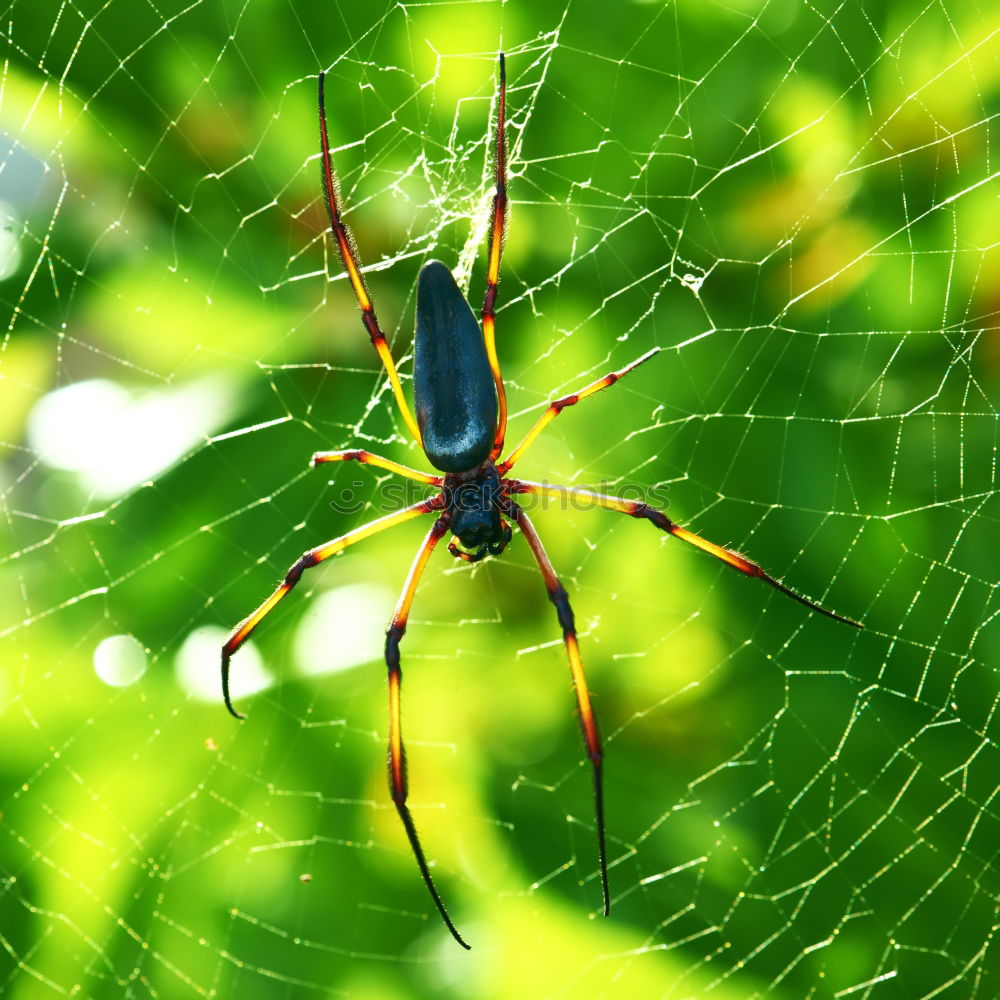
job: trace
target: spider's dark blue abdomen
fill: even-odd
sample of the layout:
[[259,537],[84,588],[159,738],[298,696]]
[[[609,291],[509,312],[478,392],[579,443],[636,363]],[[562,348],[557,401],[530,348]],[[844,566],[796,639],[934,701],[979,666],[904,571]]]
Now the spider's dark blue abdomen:
[[447,267],[439,261],[430,260],[422,268],[418,276],[415,334],[414,391],[417,421],[420,428],[423,450],[434,467],[440,471],[456,473],[474,469],[488,459],[493,442],[497,417],[497,395],[481,329],[468,303]]

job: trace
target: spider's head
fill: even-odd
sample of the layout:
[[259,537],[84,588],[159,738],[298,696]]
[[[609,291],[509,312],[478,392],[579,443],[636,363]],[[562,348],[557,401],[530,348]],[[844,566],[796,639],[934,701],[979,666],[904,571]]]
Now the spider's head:
[[480,511],[467,511],[455,516],[452,522],[452,528],[453,532],[463,547],[470,550],[499,541],[503,535],[498,511]]
[[501,494],[499,478],[491,464],[482,474],[450,486],[448,490],[448,506],[451,516],[450,528],[465,549],[478,550],[488,547],[493,554],[497,554],[500,543],[505,544],[505,531],[498,506]]

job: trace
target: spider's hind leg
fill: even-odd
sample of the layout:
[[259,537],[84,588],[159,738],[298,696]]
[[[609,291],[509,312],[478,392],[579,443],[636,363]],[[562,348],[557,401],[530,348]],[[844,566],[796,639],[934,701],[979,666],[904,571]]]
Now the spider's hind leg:
[[331,233],[335,239],[340,257],[360,307],[364,326],[389,378],[399,411],[415,441],[421,443],[420,430],[405,397],[396,367],[384,333],[379,324],[363,278],[361,266],[351,234],[342,218],[337,179],[333,164],[325,107],[325,75],[322,71],[318,77],[318,90],[317,94],[321,152],[322,180]]
[[487,288],[481,315],[484,340],[490,365],[494,378],[498,400],[497,422],[490,457],[493,461],[500,456],[504,444],[507,419],[507,400],[495,344],[495,308],[508,206],[507,183],[507,158],[505,125],[506,115],[506,84],[505,55],[499,54],[499,96],[498,100],[495,142],[495,192],[492,205],[492,219],[487,276]]

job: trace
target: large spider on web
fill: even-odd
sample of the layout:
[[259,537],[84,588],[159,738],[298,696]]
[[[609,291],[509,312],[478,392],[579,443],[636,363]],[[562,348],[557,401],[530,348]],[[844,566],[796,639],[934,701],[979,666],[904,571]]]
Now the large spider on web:
[[450,531],[449,551],[454,557],[473,562],[501,553],[512,539],[511,523],[517,526],[533,554],[563,632],[586,751],[592,767],[598,858],[605,916],[610,910],[602,774],[602,746],[581,660],[571,606],[533,524],[513,497],[523,494],[587,500],[590,504],[650,521],[655,527],[712,555],[743,574],[757,578],[814,611],[858,628],[859,623],[823,608],[778,582],[757,564],[682,527],[644,503],[579,489],[511,478],[507,475],[544,428],[564,410],[618,381],[657,353],[659,347],[571,394],[551,402],[519,444],[502,459],[508,407],[495,345],[495,307],[507,211],[505,118],[506,92],[505,58],[500,54],[495,152],[495,184],[486,289],[480,326],[448,267],[431,259],[419,271],[417,290],[413,383],[416,420],[404,396],[398,373],[366,287],[353,239],[342,219],[337,182],[330,151],[324,96],[324,73],[317,80],[323,186],[332,234],[362,312],[362,321],[383,364],[403,420],[437,474],[419,471],[361,449],[314,453],[311,465],[348,461],[371,465],[440,489],[433,497],[372,521],[304,553],[287,572],[279,587],[231,632],[221,651],[222,688],[227,709],[239,719],[229,693],[229,660],[279,602],[296,586],[305,570],[323,562],[356,542],[421,515],[437,515],[415,557],[386,633],[389,698],[388,776],[390,791],[423,880],[445,925],[458,943],[468,948],[450,917],[435,884],[407,804],[408,783],[400,716],[401,671],[399,647],[422,572],[439,541]]

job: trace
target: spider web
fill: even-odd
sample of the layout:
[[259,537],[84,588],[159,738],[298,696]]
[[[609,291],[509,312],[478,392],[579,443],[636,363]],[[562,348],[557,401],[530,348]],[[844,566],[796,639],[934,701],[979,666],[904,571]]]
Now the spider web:
[[[0,336],[0,695],[3,705],[0,980],[7,996],[995,998],[998,978],[997,529],[997,110],[1000,99],[1000,17],[987,5],[947,2],[660,4],[531,4],[78,3],[14,0],[3,17],[0,287],[7,322]],[[323,68],[340,185],[378,310],[408,388],[415,271],[431,255],[450,263],[478,306],[491,191],[489,136],[500,47],[508,53],[512,209],[499,296],[498,337],[516,440],[546,403],[658,346],[653,362],[557,419],[518,467],[522,475],[646,498],[712,540],[741,549],[795,589],[866,624],[860,633],[818,616],[628,517],[552,505],[534,518],[571,597],[605,739],[612,917],[600,918],[590,781],[556,620],[523,541],[475,568],[436,554],[420,588],[402,654],[412,807],[444,898],[473,951],[458,950],[433,912],[385,789],[386,703],[381,635],[422,530],[410,524],[370,539],[310,574],[234,659],[234,690],[247,722],[229,719],[218,695],[218,645],[303,550],[417,497],[369,468],[307,469],[313,450],[361,446],[420,467],[324,230],[315,121],[315,76]]]

